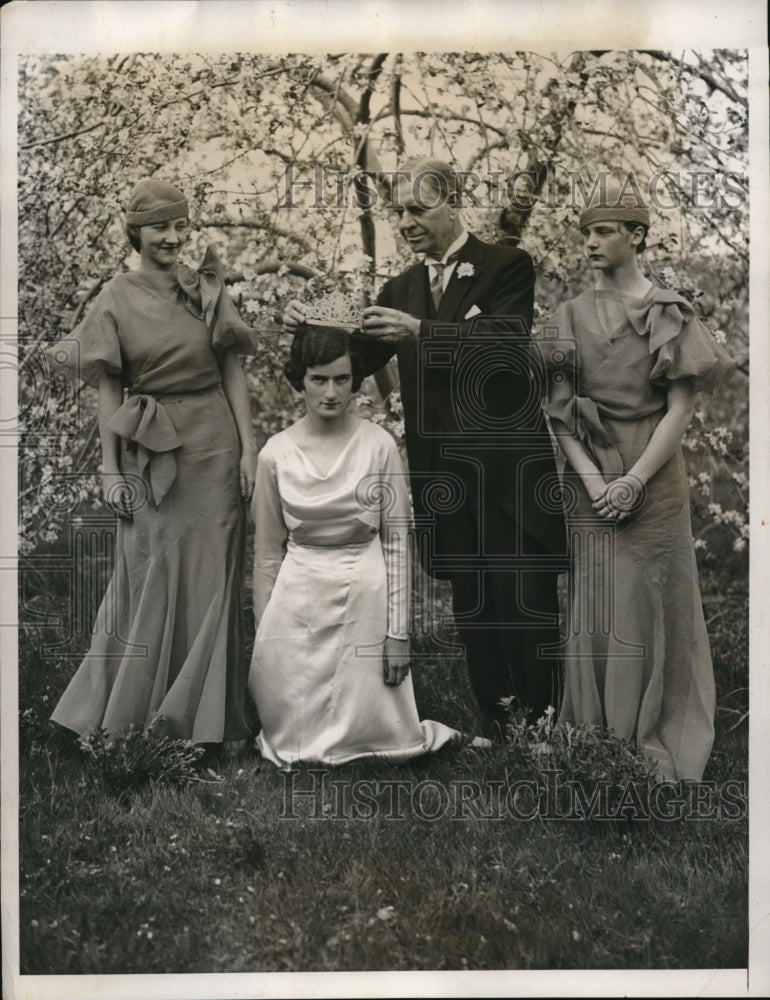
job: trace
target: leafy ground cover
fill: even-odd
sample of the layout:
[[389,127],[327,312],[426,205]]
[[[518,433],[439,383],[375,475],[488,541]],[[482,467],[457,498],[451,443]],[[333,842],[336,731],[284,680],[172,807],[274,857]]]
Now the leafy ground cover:
[[[486,751],[456,746],[401,767],[370,763],[282,774],[251,755],[223,762],[185,754],[185,746],[160,748],[144,738],[122,752],[144,762],[146,780],[121,785],[121,758],[106,759],[103,745],[84,753],[45,720],[72,667],[46,663],[28,642],[22,655],[20,807],[20,922],[22,974],[52,974],[371,970],[728,968],[747,964],[746,724],[720,710],[716,747],[702,786],[653,788],[645,766],[625,745],[554,725],[551,718],[529,728],[513,714],[510,743]],[[432,657],[426,640],[414,673],[422,713],[472,733],[476,722],[462,662],[451,656]]]

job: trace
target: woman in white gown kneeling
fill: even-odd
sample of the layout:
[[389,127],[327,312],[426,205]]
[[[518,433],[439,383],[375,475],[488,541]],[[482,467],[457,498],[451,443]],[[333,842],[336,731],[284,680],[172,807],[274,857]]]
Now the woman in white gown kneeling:
[[409,503],[406,478],[394,440],[382,427],[348,413],[348,403],[361,382],[358,359],[346,333],[328,328],[305,328],[295,336],[285,373],[292,386],[305,395],[306,415],[269,440],[259,455],[253,504],[255,529],[254,606],[257,631],[248,687],[256,703],[262,727],[256,742],[262,756],[281,768],[305,761],[338,765],[359,758],[375,757],[400,762],[437,749],[461,734],[440,723],[419,720],[409,670]]

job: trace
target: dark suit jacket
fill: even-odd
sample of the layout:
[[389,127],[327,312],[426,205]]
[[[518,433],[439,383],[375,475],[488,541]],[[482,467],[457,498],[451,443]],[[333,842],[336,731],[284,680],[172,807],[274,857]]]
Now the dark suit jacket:
[[495,539],[500,551],[517,552],[516,534],[520,528],[556,556],[567,551],[552,445],[540,404],[545,392],[544,373],[531,354],[530,339],[534,294],[534,269],[529,255],[517,248],[485,244],[469,233],[436,313],[430,294],[427,269],[421,261],[385,284],[376,304],[405,311],[421,320],[419,338],[396,346],[362,339],[368,371],[376,371],[396,352],[405,417],[406,440],[416,517],[427,513],[421,500],[429,477],[462,467],[448,455],[466,454],[468,474],[481,479],[481,503],[484,510],[492,506],[504,516],[493,521],[509,525],[511,537]]

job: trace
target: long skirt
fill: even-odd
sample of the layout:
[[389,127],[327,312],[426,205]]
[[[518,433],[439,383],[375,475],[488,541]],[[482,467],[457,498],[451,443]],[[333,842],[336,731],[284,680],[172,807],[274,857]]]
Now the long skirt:
[[686,475],[682,452],[678,450],[649,482],[642,508],[623,523],[609,525],[594,514],[588,495],[577,477],[573,477],[575,506],[569,517],[573,558],[570,625],[567,643],[565,694],[560,719],[605,726],[619,736],[633,740],[667,780],[687,779],[700,780],[712,747],[714,735],[715,687],[710,650],[701,602],[692,536]]
[[383,677],[383,650],[387,625],[387,599],[385,562],[379,536],[375,535],[369,543],[335,546],[307,546],[290,541],[271,596],[258,628],[248,687],[255,701],[262,726],[257,745],[263,756],[281,768],[301,761],[339,765],[354,759],[373,757],[399,763],[438,748],[461,735],[441,723],[419,720],[410,674],[399,686],[386,686]]
[[51,719],[84,737],[100,727],[115,736],[131,725],[146,726],[154,721],[161,733],[202,743],[241,739],[249,734],[244,715],[243,592],[245,517],[239,489],[239,439],[229,405],[222,388],[162,400],[182,445],[174,453],[178,470],[172,486],[156,507],[140,474],[135,451],[124,443],[121,468],[135,496],[133,519],[118,521],[116,564],[96,619],[90,648],[57,705]]

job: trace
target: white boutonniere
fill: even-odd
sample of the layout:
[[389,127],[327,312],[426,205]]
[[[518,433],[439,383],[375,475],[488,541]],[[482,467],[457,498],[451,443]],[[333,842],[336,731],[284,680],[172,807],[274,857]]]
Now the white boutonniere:
[[457,274],[458,278],[471,278],[475,273],[475,268],[473,264],[467,261],[459,263],[457,270]]

